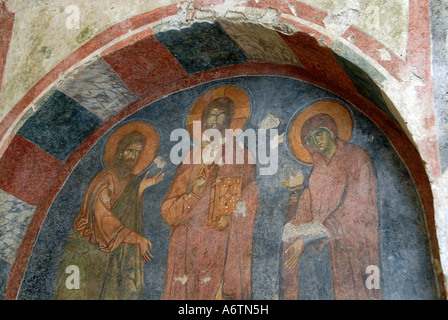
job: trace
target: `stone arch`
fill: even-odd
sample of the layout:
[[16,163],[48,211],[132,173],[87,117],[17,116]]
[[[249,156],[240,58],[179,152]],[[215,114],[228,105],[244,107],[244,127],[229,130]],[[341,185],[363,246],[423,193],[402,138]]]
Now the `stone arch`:
[[[40,176],[41,182],[26,188],[13,174],[5,178],[1,186],[3,190],[34,208],[32,218],[15,256],[9,277],[6,298],[11,300],[16,297],[36,236],[53,200],[76,164],[101,137],[118,122],[151,103],[168,95],[210,81],[246,75],[272,75],[289,77],[305,81],[333,92],[354,105],[381,128],[407,166],[415,182],[426,215],[428,231],[431,239],[433,260],[440,261],[435,227],[433,197],[430,181],[424,162],[400,113],[371,77],[372,73],[380,77],[387,71],[391,79],[399,73],[386,62],[380,63],[371,57],[358,65],[349,59],[353,51],[339,47],[330,48],[329,43],[334,41],[319,28],[314,29],[307,25],[299,25],[290,18],[280,14],[289,10],[280,6],[275,10],[265,8],[265,21],[253,21],[249,19],[208,16],[198,20],[197,15],[205,13],[188,7],[182,8],[181,13],[186,18],[181,29],[169,29],[167,21],[178,18],[178,7],[170,6],[131,18],[104,31],[65,59],[35,85],[4,119],[0,127],[2,142],[1,170],[15,171],[17,164],[33,164],[28,170],[42,169],[46,176]],[[57,126],[44,132],[36,130],[44,122],[56,118],[48,118],[45,109],[56,107],[63,112],[70,105],[72,118],[60,123],[61,127],[70,122],[67,131],[59,131]],[[323,14],[308,7],[302,7],[315,24],[323,26]],[[351,31],[367,42],[366,49],[381,45],[372,38],[356,29]],[[208,52],[192,40],[199,37],[205,41],[213,39],[217,46]],[[86,122],[77,125],[71,122],[76,117],[82,117]],[[403,61],[392,55],[392,63],[403,65]],[[201,56],[205,59],[188,59],[190,54]],[[185,52],[185,40],[193,47]],[[18,163],[12,159],[22,157]],[[443,284],[442,274],[437,275]],[[131,35],[126,34],[129,29],[133,30]],[[273,13],[274,19],[267,19]],[[214,56],[216,49],[220,54]]]

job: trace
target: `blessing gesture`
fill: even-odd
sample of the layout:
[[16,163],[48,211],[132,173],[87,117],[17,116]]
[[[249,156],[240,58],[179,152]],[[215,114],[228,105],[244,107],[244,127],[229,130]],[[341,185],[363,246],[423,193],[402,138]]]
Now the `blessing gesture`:
[[150,170],[148,170],[148,171],[145,175],[140,184],[139,191],[139,195],[140,197],[147,188],[157,184],[163,180],[164,174],[163,172],[159,172],[159,173],[151,177],[148,177]]

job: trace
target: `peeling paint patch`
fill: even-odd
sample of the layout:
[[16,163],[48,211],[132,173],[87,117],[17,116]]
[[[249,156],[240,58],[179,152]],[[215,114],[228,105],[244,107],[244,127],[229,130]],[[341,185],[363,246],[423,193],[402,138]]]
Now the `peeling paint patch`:
[[157,168],[164,168],[166,164],[166,161],[162,158],[164,157],[158,156],[154,161],[155,165],[156,163]]
[[282,135],[275,135],[270,141],[270,147],[271,149],[275,149],[278,148],[279,145],[285,141],[285,133],[280,134]]
[[271,112],[266,118],[265,117],[261,123],[260,121],[259,128],[262,129],[267,130],[272,129],[278,127],[280,123],[280,119],[273,114]]
[[237,203],[235,211],[235,214],[238,216],[246,217],[247,211],[247,206],[245,201],[241,201]]
[[406,59],[408,35],[409,13],[409,0],[341,0],[300,0],[302,2],[319,9],[327,11],[329,14],[324,21],[327,29],[332,31],[336,34],[341,35],[351,25],[368,34],[383,44],[403,59]]
[[388,49],[382,48],[377,51],[380,53],[380,59],[383,61],[391,61],[391,56],[387,50]]
[[183,277],[177,277],[176,276],[175,281],[179,281],[183,284],[181,285],[185,285],[185,284],[188,280],[188,276],[186,275],[181,276]]

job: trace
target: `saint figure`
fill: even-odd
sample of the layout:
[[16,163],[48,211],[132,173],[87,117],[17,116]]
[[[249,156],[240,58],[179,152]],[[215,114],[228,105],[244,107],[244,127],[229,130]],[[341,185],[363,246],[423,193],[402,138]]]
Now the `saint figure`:
[[[233,141],[223,140],[219,142],[207,140],[193,148],[187,156],[190,164],[183,163],[178,166],[173,183],[161,207],[162,217],[171,230],[164,290],[163,299],[184,299],[201,300],[224,299],[251,299],[251,268],[252,238],[258,199],[255,165],[248,162],[249,153],[247,149],[238,145]],[[227,97],[219,97],[207,104],[202,113],[202,130],[213,129],[218,130],[224,136],[232,121],[235,107],[234,102]],[[235,155],[237,147],[245,149],[244,164],[230,164],[220,161],[216,157],[224,159],[226,153],[231,152]],[[204,159],[213,159],[216,161],[204,161]]]
[[367,286],[366,281],[369,274],[365,273],[369,266],[379,266],[378,250],[379,246],[377,198],[377,183],[371,159],[365,150],[359,146],[348,142],[338,136],[338,127],[334,119],[328,114],[318,113],[304,121],[301,131],[301,141],[305,149],[311,154],[313,167],[307,186],[299,197],[284,228],[283,235],[283,261],[282,266],[284,299],[298,299],[299,290],[310,289],[299,287],[299,260],[305,248],[319,252],[325,244],[329,244],[332,275],[333,299],[378,299],[382,296],[380,290]]
[[[142,152],[146,151],[146,158],[154,158],[154,145],[158,145],[157,136],[132,130],[133,122],[120,128],[130,132],[119,137],[116,147],[109,164],[93,178],[84,196],[80,210],[75,220],[63,254],[60,263],[56,281],[56,288],[53,299],[64,300],[128,300],[141,299],[143,290],[143,262],[149,262],[152,258],[150,241],[142,236],[142,216],[143,212],[142,197],[144,190],[160,182],[165,174],[161,173],[148,178],[149,170],[142,180],[136,175],[134,170],[141,159]],[[79,288],[68,288],[65,281],[69,275],[66,271],[67,266],[75,266],[80,270]],[[140,127],[145,127],[140,123]]]

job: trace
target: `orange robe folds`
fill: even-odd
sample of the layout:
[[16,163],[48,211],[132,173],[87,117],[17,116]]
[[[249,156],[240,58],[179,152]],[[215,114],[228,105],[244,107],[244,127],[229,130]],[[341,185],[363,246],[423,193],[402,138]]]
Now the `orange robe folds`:
[[[82,206],[74,223],[59,265],[54,299],[63,300],[96,300],[100,299],[109,300],[133,300],[142,298],[143,288],[143,263],[137,246],[124,243],[123,241],[132,231],[141,234],[143,209],[142,202],[138,195],[140,179],[134,175],[120,182],[111,169],[104,169],[90,183],[83,200]],[[80,274],[80,290],[68,290],[65,282],[67,278],[66,267],[72,265],[78,267]]]
[[[371,161],[367,153],[360,147],[336,138],[337,150],[332,159],[328,160],[316,153],[313,154],[314,165],[309,180],[309,188],[304,190],[300,198],[294,215],[284,228],[290,230],[289,235],[283,235],[284,249],[288,248],[297,238],[301,237],[306,246],[313,245],[325,238],[329,241],[334,299],[377,299],[381,297],[381,292],[377,289],[368,289],[365,282],[367,277],[366,270],[369,265],[379,266],[378,248],[379,244],[376,178]],[[298,279],[300,270],[286,269],[283,264],[284,299],[297,299],[299,287]],[[299,288],[303,290],[308,288]]]
[[[256,171],[255,164],[247,164],[247,157],[245,164],[223,165],[211,164],[206,167],[207,178],[204,192],[200,196],[191,192],[191,184],[200,169],[201,164],[181,164],[178,168],[172,186],[161,207],[162,217],[172,231],[170,239],[163,299],[177,299],[208,300],[220,298],[229,299],[251,299],[251,267],[252,237],[258,200],[257,185],[255,179]],[[213,228],[208,221],[215,202],[215,187],[217,179],[232,176],[242,176],[241,194],[238,201],[246,207],[243,211],[239,209],[230,214],[231,223],[226,229],[219,231]],[[191,151],[197,155],[198,148]]]

